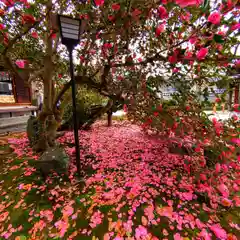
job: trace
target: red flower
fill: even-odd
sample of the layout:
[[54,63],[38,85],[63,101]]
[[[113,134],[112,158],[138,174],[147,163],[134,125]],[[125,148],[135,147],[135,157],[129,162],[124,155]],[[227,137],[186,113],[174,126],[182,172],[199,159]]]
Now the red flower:
[[191,52],[186,52],[185,55],[185,59],[191,59],[193,55],[193,53]]
[[237,23],[231,26],[231,30],[234,31],[238,29],[240,29],[240,23]]
[[153,112],[154,116],[158,116],[159,114],[159,112],[154,112],[154,114]]
[[33,38],[37,39],[38,37],[38,33],[36,32],[32,32],[31,35]]
[[216,98],[215,101],[217,103],[221,102],[221,99],[220,98]]
[[103,48],[108,49],[112,48],[112,44],[110,43],[105,43],[103,46]]
[[24,14],[22,17],[23,23],[29,23],[34,24],[35,23],[35,19],[32,15],[28,14]]
[[195,44],[197,41],[197,37],[191,37],[189,40],[189,41],[191,44]]
[[120,4],[114,3],[112,5],[112,10],[117,11],[120,9]]
[[237,121],[238,120],[238,116],[237,115],[233,115],[232,117],[233,121]]
[[19,69],[20,67],[22,70],[25,66],[25,61],[23,60],[18,60],[15,62]]
[[186,106],[186,111],[188,111],[192,108],[190,106]]
[[177,4],[181,7],[183,8],[189,6],[195,6],[193,5],[198,6],[202,3],[202,0],[176,0],[176,4]]
[[10,7],[14,5],[14,1],[12,0],[2,0],[2,1],[6,6]]
[[139,9],[135,9],[132,13],[132,15],[134,18],[141,14],[142,13]]
[[53,39],[56,39],[56,33],[51,33],[50,37]]
[[156,35],[159,36],[165,29],[165,24],[163,23],[159,25],[156,29]]
[[111,15],[108,16],[109,21],[113,22],[114,20],[115,22],[115,16]]
[[208,49],[206,48],[202,48],[198,51],[197,55],[197,59],[200,60],[204,59],[208,53]]
[[126,112],[128,111],[127,105],[125,103],[123,106],[123,111]]
[[208,18],[208,21],[211,22],[211,23],[216,25],[220,23],[221,19],[221,16],[219,12],[214,12],[210,14]]
[[169,62],[173,64],[177,62],[177,58],[174,54],[173,56],[169,56],[168,59]]
[[240,105],[238,104],[234,104],[233,108],[235,112],[240,112]]
[[5,28],[3,24],[0,24],[0,31],[5,29]]
[[166,8],[162,6],[161,5],[158,9],[160,19],[163,19],[168,17],[168,14]]
[[125,79],[121,76],[118,76],[117,79],[121,81],[121,80]]
[[80,56],[80,61],[83,62],[84,62],[85,58],[84,60],[84,56]]
[[104,0],[95,0],[96,7],[97,6],[102,6],[104,4]]
[[188,11],[185,15],[181,15],[180,17],[182,21],[184,21],[189,22],[191,15]]
[[81,14],[80,17],[80,19],[89,19],[89,18],[88,14]]

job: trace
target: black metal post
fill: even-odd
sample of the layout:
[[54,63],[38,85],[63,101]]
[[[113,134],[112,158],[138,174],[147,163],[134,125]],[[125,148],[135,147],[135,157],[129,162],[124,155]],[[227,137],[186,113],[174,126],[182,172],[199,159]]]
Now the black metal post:
[[76,108],[76,90],[74,74],[73,58],[72,54],[73,52],[73,48],[74,47],[70,46],[68,48],[69,53],[70,65],[70,73],[72,84],[72,109],[73,113],[74,131],[75,143],[76,157],[76,161],[77,171],[79,175],[80,176],[81,176],[81,172],[80,157],[79,137],[78,134],[78,126]]

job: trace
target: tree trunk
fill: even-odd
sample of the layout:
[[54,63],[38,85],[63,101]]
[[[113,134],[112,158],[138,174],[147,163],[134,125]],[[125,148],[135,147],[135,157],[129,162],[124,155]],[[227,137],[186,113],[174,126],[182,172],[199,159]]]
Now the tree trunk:
[[[53,100],[54,96],[53,85],[53,72],[54,68],[53,63],[53,41],[50,35],[47,32],[45,41],[46,41],[46,54],[44,60],[43,84],[44,90],[43,109],[39,116],[39,127],[40,125],[39,134],[39,138],[35,147],[35,151],[45,151],[50,145],[50,147],[55,145],[55,141],[57,126],[54,114],[53,107]],[[51,17],[50,17],[52,6],[52,1],[50,0],[48,1],[46,18],[47,24],[47,29],[49,33],[51,29]]]
[[38,139],[36,141],[35,145],[33,146],[33,150],[37,152],[42,152],[46,150],[49,146],[47,138],[46,130],[46,126],[47,114],[46,114],[43,112],[42,111],[39,115],[38,120],[38,135],[37,133]]
[[102,108],[93,115],[92,118],[85,123],[83,124],[82,129],[87,129],[100,117],[111,109],[113,105],[114,101],[110,99],[105,107]]
[[112,111],[111,109],[108,113],[108,127],[112,126]]

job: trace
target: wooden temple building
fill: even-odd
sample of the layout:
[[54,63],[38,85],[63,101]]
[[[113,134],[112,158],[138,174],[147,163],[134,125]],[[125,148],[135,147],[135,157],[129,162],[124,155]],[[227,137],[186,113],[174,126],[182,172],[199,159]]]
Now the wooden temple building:
[[31,86],[26,82],[24,82],[24,80],[19,78],[13,73],[4,67],[4,62],[3,62],[0,57],[0,118],[12,117],[19,116],[27,115],[31,114],[34,109],[37,107],[31,106],[32,98],[32,93]]

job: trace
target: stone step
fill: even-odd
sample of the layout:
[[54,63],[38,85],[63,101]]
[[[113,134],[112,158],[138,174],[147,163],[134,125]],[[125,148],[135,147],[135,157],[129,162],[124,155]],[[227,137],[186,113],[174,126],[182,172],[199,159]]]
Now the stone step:
[[3,129],[13,127],[15,126],[26,125],[29,118],[29,116],[21,116],[17,117],[5,118],[0,118],[0,129]]

